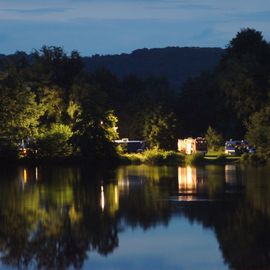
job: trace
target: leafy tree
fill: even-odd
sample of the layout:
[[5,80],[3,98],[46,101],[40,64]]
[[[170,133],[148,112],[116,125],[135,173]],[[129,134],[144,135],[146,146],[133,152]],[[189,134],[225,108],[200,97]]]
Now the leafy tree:
[[178,97],[178,103],[177,114],[182,123],[182,129],[178,131],[181,136],[201,136],[210,124],[222,130],[226,131],[228,127],[223,126],[229,121],[227,121],[229,114],[224,101],[225,100],[224,96],[221,92],[216,77],[216,72],[208,73],[204,72],[197,77],[189,80],[184,84]]
[[81,112],[81,108],[79,104],[75,101],[74,100],[70,100],[67,108],[67,114],[69,118],[72,125],[75,123],[77,118],[80,117]]
[[242,136],[245,132],[245,127],[244,122],[255,112],[260,110],[264,106],[268,96],[270,87],[269,83],[270,61],[270,46],[264,39],[261,33],[253,29],[246,28],[248,29],[243,29],[233,38],[229,44],[225,54],[218,67],[218,79],[221,91],[225,96],[225,100],[230,109],[233,116],[234,122],[238,122],[235,126],[239,125],[238,134]]
[[21,87],[15,88],[8,88],[1,86],[0,87],[0,136],[4,136],[8,137],[12,141],[18,141],[18,140],[36,136],[38,130],[39,120],[43,113],[42,107],[36,102],[36,96],[29,88],[22,85]]
[[40,104],[41,104],[44,111],[44,115],[42,116],[41,123],[44,124],[49,125],[53,123],[57,123],[61,122],[61,118],[64,110],[64,104],[63,99],[61,95],[61,90],[56,88],[51,88],[45,87],[41,89],[39,89],[39,94]]
[[143,132],[144,138],[152,149],[155,147],[163,149],[175,149],[175,137],[176,139],[175,132],[175,128],[176,118],[172,112],[168,113],[164,112],[160,106],[155,108],[147,113],[145,117],[145,120]]
[[115,111],[119,119],[119,132],[121,137],[126,137],[134,139],[143,139],[144,120],[145,116],[151,108],[160,106],[167,111],[175,111],[175,92],[170,89],[168,81],[164,78],[160,78],[152,76],[142,80],[133,75],[131,75],[124,78],[120,87],[121,88],[118,92],[117,99],[114,103],[116,107]]
[[66,125],[62,124],[58,124],[54,123],[47,129],[43,130],[43,132],[38,136],[37,143],[37,148],[38,152],[37,153],[39,157],[65,157],[70,156],[73,152],[73,147],[70,142],[71,136],[72,138],[73,133],[70,128]]
[[270,104],[262,109],[258,112],[256,112],[252,115],[251,116],[248,123],[247,124],[247,132],[246,136],[247,138],[256,148],[257,153],[262,157],[266,159],[270,159]]
[[262,32],[249,28],[245,28],[236,34],[236,35],[229,43],[228,47],[227,48],[227,55],[224,57],[230,57],[233,55],[240,59],[244,60],[247,55],[251,56],[252,55],[259,60],[261,60],[265,61],[267,59],[263,59],[265,55],[265,51],[267,51],[269,46],[268,44],[263,37]]
[[205,135],[205,139],[206,138],[209,150],[216,151],[220,149],[223,145],[224,142],[221,134],[217,133],[211,126],[209,126]]
[[33,53],[34,63],[33,68],[36,77],[41,75],[40,79],[43,83],[50,84],[55,84],[66,89],[70,87],[73,81],[77,75],[81,72],[83,67],[81,57],[77,51],[72,51],[69,57],[65,52],[62,47],[50,46],[43,46],[39,51],[35,50]]
[[116,157],[116,150],[113,141],[118,138],[117,127],[116,128],[117,118],[112,111],[108,112],[104,113],[103,117],[98,118],[82,113],[82,118],[78,120],[75,126],[75,131],[74,142],[79,148],[80,152],[83,157],[89,158],[95,160],[105,160]]
[[111,142],[115,142],[113,141],[119,138],[118,130],[117,132],[118,127],[117,126],[118,118],[114,115],[113,111],[107,111],[105,114],[104,120],[101,120],[102,126],[105,132],[105,138]]

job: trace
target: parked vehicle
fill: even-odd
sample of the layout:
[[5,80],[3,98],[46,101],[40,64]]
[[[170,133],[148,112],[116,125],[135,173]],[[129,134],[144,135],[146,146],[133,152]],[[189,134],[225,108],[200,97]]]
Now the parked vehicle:
[[207,143],[206,139],[201,137],[193,138],[189,137],[191,138],[182,139],[178,139],[178,151],[182,152],[186,154],[198,153],[198,152],[202,153],[206,153],[207,151]]
[[128,153],[134,153],[143,152],[146,148],[146,141],[140,140],[129,140],[128,138],[124,138],[120,140],[115,140],[115,143],[118,145],[122,146],[123,150]]
[[256,151],[256,149],[246,141],[244,140],[232,140],[232,139],[230,140],[225,142],[225,154],[234,155],[240,155],[244,153],[255,153]]

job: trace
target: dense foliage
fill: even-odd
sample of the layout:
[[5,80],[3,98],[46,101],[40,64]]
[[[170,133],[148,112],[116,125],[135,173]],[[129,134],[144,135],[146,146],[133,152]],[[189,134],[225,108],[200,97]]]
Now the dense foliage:
[[224,142],[221,134],[218,134],[210,125],[205,135],[205,138],[207,142],[208,148],[210,150],[214,151],[218,151],[224,144]]
[[270,44],[263,38],[262,33],[255,30],[247,28],[242,30],[232,39],[228,45],[225,53],[216,69],[211,73],[203,73],[198,77],[187,81],[183,87],[179,97],[179,102],[178,117],[183,120],[183,135],[197,135],[202,134],[206,130],[208,126],[212,127],[226,139],[232,138],[239,139],[247,138],[258,150],[258,155],[265,158],[269,158],[269,116],[268,108],[270,104]]
[[258,154],[265,158],[269,158],[269,144],[270,52],[270,46],[259,31],[247,28],[242,30],[230,41],[221,60],[213,72],[202,72],[198,77],[190,79],[178,91],[172,90],[166,78],[151,76],[143,79],[130,75],[120,78],[103,68],[90,72],[78,52],[74,51],[68,55],[59,47],[43,47],[29,55],[20,52],[0,59],[0,154],[4,156],[3,149],[11,149],[22,140],[31,142],[28,146],[41,157],[55,157],[78,156],[95,159],[110,159],[116,156],[116,150],[113,141],[119,137],[127,137],[133,139],[145,139],[149,147],[170,150],[176,149],[176,139],[187,136],[208,136],[214,150],[221,144],[222,138],[248,139],[258,150]]

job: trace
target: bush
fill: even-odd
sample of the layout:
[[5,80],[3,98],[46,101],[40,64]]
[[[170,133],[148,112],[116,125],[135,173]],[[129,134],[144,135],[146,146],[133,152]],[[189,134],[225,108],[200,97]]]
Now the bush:
[[210,126],[209,127],[207,130],[207,133],[205,135],[206,141],[207,139],[208,149],[214,151],[219,151],[223,145],[224,142],[223,141],[222,135],[218,133]]
[[184,154],[173,151],[168,151],[166,152],[165,153],[165,159],[163,159],[167,162],[165,163],[173,164],[178,163],[176,164],[183,163],[184,163],[185,156]]
[[164,162],[165,156],[165,151],[160,150],[156,148],[148,150],[147,150],[143,152],[144,160],[146,163],[155,164],[162,164]]
[[46,130],[38,137],[37,142],[37,150],[38,148],[37,155],[40,157],[65,157],[70,156],[73,152],[73,148],[70,142],[72,135],[73,134],[71,130],[68,126],[61,124],[54,124],[47,130]]
[[184,159],[184,155],[173,151],[166,151],[155,148],[154,149],[150,149],[145,151],[141,153],[125,154],[121,156],[121,161],[126,162],[128,161],[133,164],[145,163],[154,165],[169,164],[178,164],[183,163]]
[[120,158],[120,162],[124,164],[139,164],[143,163],[143,156],[141,154],[137,154],[135,153],[133,154],[124,154],[119,156]]

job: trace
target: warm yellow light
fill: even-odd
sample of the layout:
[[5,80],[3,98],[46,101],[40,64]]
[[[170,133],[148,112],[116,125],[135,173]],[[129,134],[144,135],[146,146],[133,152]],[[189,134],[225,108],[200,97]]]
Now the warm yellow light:
[[115,199],[114,197],[115,201],[115,205],[117,205],[118,207],[119,203],[119,197],[118,190],[118,186],[115,186],[115,197],[114,195]]
[[182,168],[183,167],[178,167],[178,186],[179,192],[189,192],[197,188],[197,179],[196,168],[193,168],[189,166],[188,167]]
[[25,168],[23,171],[23,177],[24,183],[26,183],[28,178],[27,171]]

